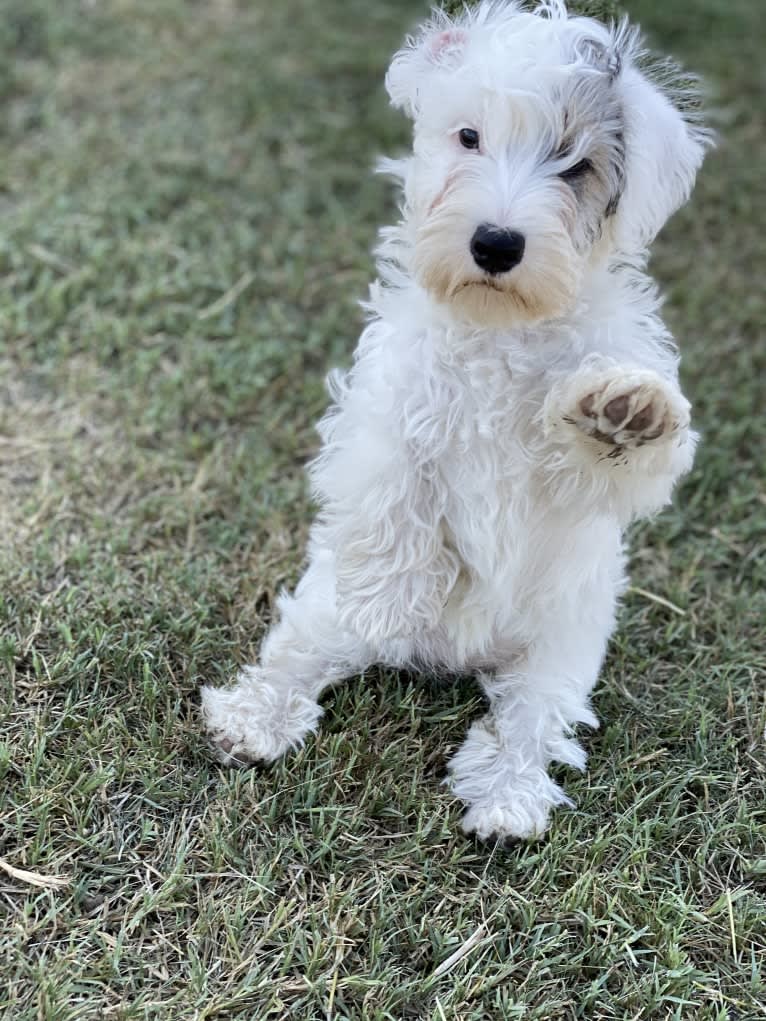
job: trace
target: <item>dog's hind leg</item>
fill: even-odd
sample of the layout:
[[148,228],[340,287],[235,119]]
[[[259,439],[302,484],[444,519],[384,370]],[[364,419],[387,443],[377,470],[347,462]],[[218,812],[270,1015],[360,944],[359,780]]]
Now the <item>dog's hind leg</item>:
[[219,759],[226,764],[239,765],[272,761],[291,749],[301,745],[309,733],[315,731],[322,712],[317,700],[323,690],[368,666],[373,658],[362,640],[339,625],[335,605],[333,554],[319,550],[316,554],[293,595],[282,595],[278,602],[280,618],[272,627],[263,644],[259,663],[241,670],[232,688],[202,687],[202,708],[206,726]]

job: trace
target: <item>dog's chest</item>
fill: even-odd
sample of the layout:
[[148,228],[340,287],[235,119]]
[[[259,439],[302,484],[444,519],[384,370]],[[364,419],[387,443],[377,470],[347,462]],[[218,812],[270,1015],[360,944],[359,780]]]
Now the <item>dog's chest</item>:
[[446,373],[437,415],[440,419],[444,446],[440,459],[445,478],[460,489],[473,482],[483,489],[490,480],[502,487],[527,475],[528,465],[523,452],[537,428],[536,416],[541,400],[541,373],[511,368],[509,356],[499,352],[466,359],[455,365]]
[[533,463],[527,455],[537,427],[536,421],[540,403],[540,377],[512,370],[506,358],[485,358],[461,367],[452,380],[449,400],[442,412],[442,436],[446,439],[435,464],[444,492],[445,524],[463,560],[481,575],[494,574],[499,561],[515,560],[526,529],[525,524],[533,510]]

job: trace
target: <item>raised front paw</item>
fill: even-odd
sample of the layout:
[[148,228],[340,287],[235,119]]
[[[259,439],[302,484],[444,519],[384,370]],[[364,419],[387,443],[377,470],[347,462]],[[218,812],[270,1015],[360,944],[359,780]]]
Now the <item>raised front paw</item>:
[[678,389],[654,372],[647,370],[627,370],[616,367],[599,373],[587,372],[571,387],[563,417],[565,422],[599,443],[609,445],[615,453],[623,449],[634,449],[648,444],[670,440],[689,424],[689,405]]

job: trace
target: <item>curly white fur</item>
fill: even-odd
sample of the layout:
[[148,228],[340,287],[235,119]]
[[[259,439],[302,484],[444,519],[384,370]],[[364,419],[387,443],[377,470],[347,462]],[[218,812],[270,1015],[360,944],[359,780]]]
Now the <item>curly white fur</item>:
[[[449,673],[477,671],[489,701],[489,714],[472,728],[450,765],[451,788],[468,806],[463,827],[483,837],[532,836],[544,832],[552,806],[572,803],[546,773],[551,760],[583,769],[586,755],[572,733],[577,724],[598,725],[588,702],[614,625],[616,601],[625,583],[622,532],[631,519],[654,512],[669,500],[675,482],[691,465],[696,439],[678,383],[676,350],[658,314],[658,295],[643,271],[648,243],[689,193],[708,138],[674,103],[674,95],[641,72],[638,35],[631,29],[568,16],[562,2],[550,0],[531,14],[512,2],[485,2],[453,21],[440,13],[395,56],[386,81],[393,102],[414,118],[414,154],[384,167],[401,178],[405,193],[401,224],[382,233],[379,270],[352,370],[331,376],[332,406],[319,426],[323,445],[310,473],[321,510],[311,534],[308,568],[294,595],[284,595],[258,665],[245,669],[231,690],[202,689],[205,720],[223,762],[269,761],[298,745],[318,724],[322,689],[377,662],[431,667]],[[522,260],[508,272],[489,274],[472,259],[471,238],[480,223],[518,231],[527,241]],[[463,129],[475,132],[477,146],[465,148]]]

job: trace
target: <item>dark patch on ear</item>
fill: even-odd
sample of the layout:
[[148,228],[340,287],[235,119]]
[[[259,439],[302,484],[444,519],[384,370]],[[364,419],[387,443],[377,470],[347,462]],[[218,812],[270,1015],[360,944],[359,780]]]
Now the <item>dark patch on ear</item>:
[[617,49],[608,47],[598,39],[586,38],[579,42],[577,49],[579,55],[589,64],[597,70],[602,72],[608,76],[610,82],[614,81],[622,69],[622,57]]
[[625,178],[625,150],[624,135],[622,131],[618,131],[615,136],[613,162],[616,180],[616,186],[614,192],[610,197],[605,210],[605,216],[609,217],[615,214],[617,210],[624,190]]
[[611,50],[607,52],[607,72],[611,81],[614,81],[619,75],[622,69],[622,55],[616,50]]

